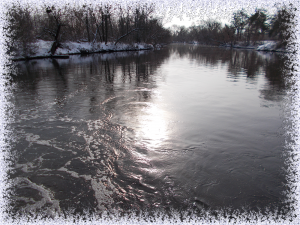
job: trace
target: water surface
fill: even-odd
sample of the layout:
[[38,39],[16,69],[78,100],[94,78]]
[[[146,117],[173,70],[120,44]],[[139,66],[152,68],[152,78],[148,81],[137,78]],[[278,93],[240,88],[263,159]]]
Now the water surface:
[[171,45],[163,49],[153,51],[122,53],[96,54],[83,57],[75,56],[62,60],[48,59],[16,63],[17,69],[12,77],[12,93],[9,100],[12,104],[10,128],[14,138],[11,144],[12,166],[9,171],[9,178],[12,182],[10,198],[13,213],[39,212],[50,215],[72,209],[79,213],[86,209],[97,213],[116,209],[122,211],[161,209],[206,210],[225,208],[257,210],[269,207],[282,209],[286,188],[285,166],[283,154],[285,148],[283,106],[288,88],[283,70],[284,57],[280,55],[261,53],[250,50],[236,50],[186,45]]

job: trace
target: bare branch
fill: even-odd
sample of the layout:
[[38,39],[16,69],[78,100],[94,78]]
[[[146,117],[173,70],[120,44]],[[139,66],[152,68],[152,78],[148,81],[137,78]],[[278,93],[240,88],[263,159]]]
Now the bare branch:
[[48,32],[51,36],[55,37],[56,33],[55,35],[54,31],[51,30],[45,27],[44,28],[43,27],[44,31]]
[[135,31],[142,30],[144,29],[142,28],[136,28],[130,31],[126,34],[122,36],[116,40],[115,45],[123,38],[127,36],[131,33]]

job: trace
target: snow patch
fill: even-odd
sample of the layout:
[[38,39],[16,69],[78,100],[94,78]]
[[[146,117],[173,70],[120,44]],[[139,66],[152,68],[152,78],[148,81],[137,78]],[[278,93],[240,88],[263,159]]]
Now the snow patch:
[[[154,49],[153,45],[144,43],[139,43],[129,44],[119,43],[115,44],[111,42],[107,43],[99,42],[94,43],[84,42],[65,42],[60,44],[62,45],[56,50],[55,55],[60,55],[79,54],[99,52],[106,52],[126,51],[143,50]],[[50,50],[52,46],[53,42],[54,41],[49,41],[39,40],[35,43],[36,49],[35,54],[29,56],[31,57],[44,56],[50,56]],[[15,58],[20,58],[23,56],[19,55]]]
[[277,44],[276,42],[275,42],[268,41],[264,42],[264,44],[257,47],[256,50],[261,51],[271,51],[276,50]]

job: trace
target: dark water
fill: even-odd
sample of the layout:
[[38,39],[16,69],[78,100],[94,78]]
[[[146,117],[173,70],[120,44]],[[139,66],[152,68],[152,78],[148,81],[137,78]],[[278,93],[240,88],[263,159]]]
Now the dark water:
[[257,210],[269,207],[276,209],[284,207],[286,186],[285,159],[283,155],[285,148],[283,104],[288,88],[283,70],[285,57],[273,54],[264,54],[253,51],[203,47],[187,45],[172,45],[161,50],[131,53],[96,54],[84,57],[74,56],[66,60],[48,59],[18,63],[11,82],[12,90],[10,100],[12,104],[10,128],[14,138],[11,144],[12,167],[9,171],[9,178],[12,182],[9,198],[12,214],[41,213],[51,215],[72,209],[79,213],[86,209],[98,213],[116,209],[120,212],[158,209],[165,210],[172,208],[183,210],[207,210],[225,208]]

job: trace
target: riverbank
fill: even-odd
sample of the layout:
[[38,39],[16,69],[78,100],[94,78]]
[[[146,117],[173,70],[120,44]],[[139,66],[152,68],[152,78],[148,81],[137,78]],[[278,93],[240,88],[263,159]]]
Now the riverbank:
[[[276,41],[266,40],[268,41],[261,41],[255,44],[248,44],[248,45],[244,42],[239,42],[233,45],[229,44],[213,45],[206,45],[204,46],[221,47],[229,48],[246,49],[259,51],[274,52],[288,53],[292,52],[287,50],[287,49],[279,47],[280,45],[280,43]],[[202,45],[195,41],[191,42],[190,42],[187,44]]]
[[68,55],[74,55],[79,54],[83,55],[95,53],[117,52],[124,51],[134,51],[147,50],[154,49],[154,45],[142,43],[127,44],[117,43],[118,44],[110,43],[106,43],[106,44],[102,42],[98,43],[80,42],[69,42],[61,43],[61,46],[56,50],[55,55],[50,55],[50,51],[53,41],[38,40],[33,46],[33,54],[23,56],[22,52],[12,57],[12,61],[18,61],[34,59],[53,58],[69,58]]
[[284,48],[277,47],[279,46],[279,42],[273,41],[269,41],[269,40],[267,41],[262,41],[255,45],[251,44],[249,45],[245,45],[245,43],[241,42],[234,45],[227,44],[223,45],[220,46],[223,47],[238,48],[243,49],[250,49],[258,51],[276,52],[288,53],[289,51]]

